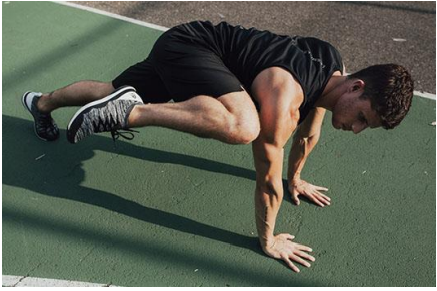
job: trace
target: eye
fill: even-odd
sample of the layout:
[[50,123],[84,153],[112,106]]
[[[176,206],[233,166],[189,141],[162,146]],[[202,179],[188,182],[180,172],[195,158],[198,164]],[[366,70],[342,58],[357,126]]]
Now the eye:
[[359,118],[360,121],[365,123],[368,124],[368,123],[365,117],[364,118],[364,114],[361,112],[360,111]]

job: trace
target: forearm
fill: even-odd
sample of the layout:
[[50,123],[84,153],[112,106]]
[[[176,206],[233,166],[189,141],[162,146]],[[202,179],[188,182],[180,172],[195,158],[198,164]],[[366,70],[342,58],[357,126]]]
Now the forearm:
[[255,216],[258,235],[261,245],[265,249],[272,241],[274,237],[274,232],[276,219],[283,197],[282,174],[282,168],[284,153],[283,148],[268,144],[258,142],[258,140],[253,143],[254,157],[256,172],[255,206]]
[[[260,243],[263,248],[272,244],[274,235],[274,231],[276,219],[283,197],[282,181],[275,183],[269,182],[263,185],[257,185],[255,192],[255,214],[257,230]],[[274,185],[279,183],[282,185]]]
[[288,164],[288,176],[287,174],[288,181],[292,181],[294,179],[300,179],[300,175],[302,170],[309,155],[317,143],[318,141],[318,136],[313,136],[308,138],[296,137],[293,141],[289,157]]

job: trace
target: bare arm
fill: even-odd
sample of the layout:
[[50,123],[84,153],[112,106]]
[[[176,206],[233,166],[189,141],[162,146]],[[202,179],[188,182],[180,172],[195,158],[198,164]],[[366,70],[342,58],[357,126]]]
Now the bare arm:
[[252,143],[256,173],[255,210],[256,224],[260,243],[265,253],[274,258],[283,260],[296,272],[300,271],[292,262],[292,260],[308,267],[309,263],[303,260],[303,258],[313,261],[313,257],[303,252],[312,250],[308,247],[292,242],[293,236],[286,234],[275,235],[275,222],[283,198],[282,175],[283,168],[284,146],[295,129],[299,118],[299,107],[302,96],[294,83],[290,82],[288,74],[288,82],[277,84],[276,80],[270,80],[269,84],[273,84],[271,88],[264,86],[255,92],[261,100],[260,105],[261,109],[260,114],[261,131],[259,137]]
[[319,140],[320,135],[321,131],[321,127],[326,110],[322,108],[316,108],[312,110],[312,111],[303,123],[299,127],[293,138],[293,142],[289,157],[288,170],[288,180],[291,181],[295,178],[300,178],[300,174],[302,170],[307,158]]
[[283,198],[282,175],[282,166],[284,154],[283,146],[285,142],[279,138],[271,139],[268,136],[267,127],[264,127],[265,131],[261,133],[259,137],[252,143],[255,166],[257,175],[256,176],[255,205],[256,223],[261,246],[265,249],[273,245],[274,241],[274,231],[276,218]]
[[[304,195],[316,204],[322,207],[331,203],[331,199],[319,191],[326,191],[329,189],[322,187],[313,185],[301,179],[301,173],[305,163],[309,155],[319,141],[323,120],[326,110],[320,107],[315,107],[308,115],[299,127],[295,133],[288,163],[288,189],[292,196],[294,202],[298,205],[300,202],[298,198],[299,195]],[[341,71],[337,71],[332,75],[341,76]],[[345,73],[345,68],[343,65],[343,69]]]
[[303,194],[316,204],[322,207],[326,205],[330,205],[330,198],[318,191],[327,191],[327,188],[312,185],[301,179],[301,172],[306,161],[309,155],[319,140],[320,136],[322,123],[326,110],[321,108],[314,108],[311,112],[300,126],[294,136],[288,163],[288,176],[289,190],[293,197],[294,202],[299,205],[298,195]]

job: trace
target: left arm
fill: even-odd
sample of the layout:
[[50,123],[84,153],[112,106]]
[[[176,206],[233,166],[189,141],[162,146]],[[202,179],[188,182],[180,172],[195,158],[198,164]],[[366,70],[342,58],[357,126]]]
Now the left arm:
[[305,120],[299,127],[294,135],[288,163],[288,178],[289,190],[292,195],[294,202],[299,205],[298,195],[302,194],[307,197],[319,206],[330,205],[330,198],[318,191],[327,191],[327,188],[312,185],[301,179],[300,175],[307,158],[317,143],[320,137],[322,123],[326,110],[318,107],[311,111]]
[[320,129],[313,132],[314,133],[308,134],[304,133],[301,126],[293,137],[293,141],[289,157],[288,166],[288,180],[291,181],[296,178],[296,179],[300,179],[300,175],[307,158],[319,140],[320,134]]

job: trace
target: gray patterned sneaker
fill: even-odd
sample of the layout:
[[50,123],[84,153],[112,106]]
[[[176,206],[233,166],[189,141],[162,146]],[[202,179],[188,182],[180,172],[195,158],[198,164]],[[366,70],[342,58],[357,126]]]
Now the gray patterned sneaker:
[[39,99],[42,95],[42,93],[32,92],[26,92],[22,97],[22,103],[25,108],[30,112],[34,119],[34,126],[35,134],[41,139],[45,141],[53,141],[59,138],[59,130],[56,124],[52,118],[50,113],[44,113],[40,111],[37,107],[37,103]]
[[67,130],[67,138],[70,143],[76,143],[88,136],[95,133],[104,132],[111,132],[112,136],[114,140],[120,136],[124,137],[128,139],[133,139],[122,135],[124,134],[118,130],[122,129],[131,132],[128,128],[127,122],[129,114],[135,105],[144,104],[141,98],[136,92],[134,88],[127,86],[118,89],[108,96],[102,99],[95,101],[84,106],[76,112],[69,124]]

